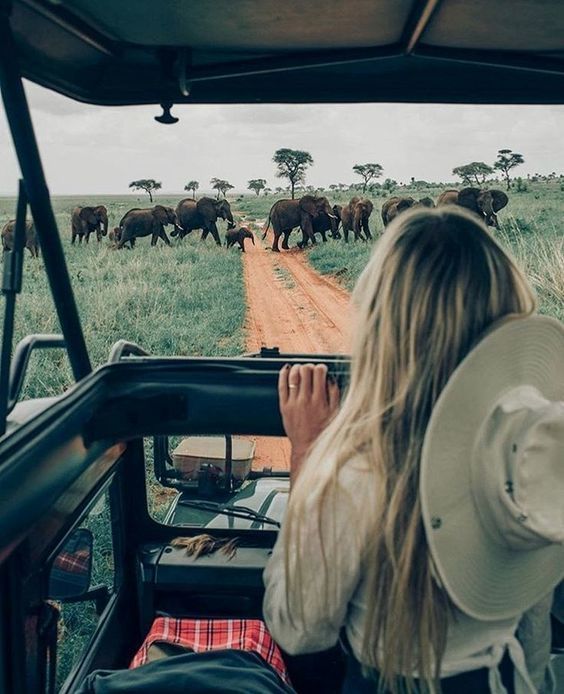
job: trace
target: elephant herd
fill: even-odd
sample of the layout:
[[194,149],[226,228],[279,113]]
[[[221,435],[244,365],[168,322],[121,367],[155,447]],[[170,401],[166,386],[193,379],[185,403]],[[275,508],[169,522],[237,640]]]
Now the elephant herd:
[[[218,245],[222,245],[216,223],[218,218],[228,221],[228,230],[233,229],[235,225],[228,200],[218,200],[204,197],[197,201],[189,198],[181,200],[175,208],[158,204],[149,209],[133,208],[126,213],[109,235],[110,240],[120,249],[129,244],[130,249],[134,247],[137,238],[151,236],[151,245],[155,246],[159,238],[170,246],[170,240],[165,230],[165,226],[172,226],[171,235],[182,238],[195,229],[201,229],[204,240],[210,233]],[[78,236],[80,244],[84,238],[87,244],[90,234],[95,232],[98,241],[107,234],[108,225],[107,210],[103,205],[96,207],[78,207],[73,210],[71,222],[72,244]]]
[[[279,241],[282,236],[282,249],[289,249],[288,238],[293,229],[299,227],[302,232],[302,238],[297,245],[303,249],[310,242],[316,244],[315,234],[320,233],[325,243],[327,231],[336,239],[342,238],[338,227],[342,227],[344,241],[348,243],[349,233],[353,232],[355,240],[367,240],[372,238],[368,222],[374,207],[370,200],[357,196],[352,198],[347,205],[331,205],[325,196],[306,195],[298,200],[279,200],[271,208],[263,236],[264,240],[271,225],[273,232],[272,251],[279,252]],[[405,210],[420,207],[431,207],[454,204],[464,207],[479,215],[486,224],[500,229],[496,213],[508,204],[508,196],[501,190],[485,190],[469,187],[459,191],[452,189],[447,190],[440,194],[436,203],[430,196],[417,200],[409,196],[394,196],[384,202],[381,209],[382,220],[385,227],[396,217]]]
[[[177,204],[176,209],[158,204],[149,209],[133,208],[124,215],[117,226],[108,235],[117,248],[134,247],[137,238],[151,236],[151,245],[155,246],[159,238],[170,246],[170,240],[165,230],[165,226],[172,226],[171,236],[182,238],[196,229],[202,229],[202,241],[210,234],[217,244],[221,245],[217,224],[218,218],[227,221],[226,246],[238,244],[243,252],[245,239],[250,238],[255,243],[253,233],[246,227],[236,227],[228,201],[204,197],[196,201],[190,198],[183,199]],[[369,219],[373,211],[373,203],[365,197],[355,196],[345,205],[331,205],[326,197],[307,194],[297,200],[278,200],[271,208],[263,236],[263,240],[271,226],[273,231],[272,250],[278,253],[280,237],[282,249],[289,249],[288,240],[292,230],[299,227],[303,235],[297,246],[304,248],[310,243],[316,244],[316,234],[320,234],[325,243],[328,233],[335,239],[343,238],[347,243],[352,232],[354,240],[368,240],[373,237],[369,227]],[[487,225],[499,228],[497,212],[508,204],[508,196],[502,191],[468,187],[459,191],[452,189],[442,192],[436,201],[437,206],[455,204],[467,208],[480,216]],[[88,243],[91,234],[95,232],[97,241],[108,234],[108,212],[104,205],[77,207],[71,213],[71,242]],[[380,211],[384,227],[404,211],[416,207],[435,207],[435,202],[427,196],[419,200],[406,196],[394,196],[384,202]],[[33,257],[39,257],[39,244],[34,224],[30,220],[26,224],[26,246]],[[1,229],[2,250],[11,250],[13,245],[15,221],[11,220]]]
[[325,196],[306,195],[297,200],[279,200],[272,206],[262,238],[264,239],[271,225],[274,238],[272,248],[274,252],[279,252],[279,241],[282,236],[282,249],[289,249],[288,240],[293,228],[300,227],[302,234],[302,239],[297,245],[301,248],[305,248],[309,242],[316,243],[315,234],[320,233],[324,242],[328,239],[326,235],[328,231],[333,238],[342,238],[338,230],[342,225],[344,240],[348,242],[349,233],[353,232],[355,239],[367,240],[372,238],[368,224],[368,220],[374,207],[370,200],[358,196],[352,198],[347,205],[331,205]]

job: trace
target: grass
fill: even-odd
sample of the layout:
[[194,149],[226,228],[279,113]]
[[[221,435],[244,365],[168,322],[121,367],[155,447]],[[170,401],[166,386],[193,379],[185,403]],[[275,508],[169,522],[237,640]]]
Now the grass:
[[[241,257],[237,249],[218,248],[210,238],[203,244],[195,232],[180,242],[172,238],[173,246],[169,249],[161,241],[153,248],[148,237],[139,240],[134,250],[115,251],[105,238],[99,245],[92,236],[89,245],[70,245],[70,212],[75,205],[92,201],[73,198],[54,198],[54,207],[62,238],[67,263],[93,366],[105,362],[112,344],[121,337],[136,342],[152,354],[230,356],[244,352],[243,326],[245,307]],[[42,262],[33,260],[26,251],[23,292],[17,301],[15,335],[16,341],[30,333],[51,333],[60,331]],[[32,358],[24,397],[36,397],[60,393],[73,382],[65,354],[61,351],[40,353]],[[105,200],[109,210],[111,228],[129,208],[140,203],[132,196]],[[0,198],[0,225],[14,214],[15,200]],[[176,205],[176,201],[160,197],[159,203]]]

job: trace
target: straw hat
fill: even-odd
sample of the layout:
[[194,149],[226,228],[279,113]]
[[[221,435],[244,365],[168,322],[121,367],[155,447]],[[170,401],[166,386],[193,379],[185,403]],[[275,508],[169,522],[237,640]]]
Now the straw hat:
[[564,576],[564,325],[554,319],[534,316],[508,320],[487,334],[457,367],[437,401],[426,432],[421,459],[420,492],[424,525],[437,576],[454,604],[465,613],[480,620],[490,621],[516,617],[548,594]]

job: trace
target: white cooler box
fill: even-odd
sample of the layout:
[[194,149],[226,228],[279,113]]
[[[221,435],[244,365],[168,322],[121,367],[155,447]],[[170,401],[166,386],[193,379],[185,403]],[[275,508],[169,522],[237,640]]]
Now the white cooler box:
[[[217,468],[218,472],[225,473],[226,461],[226,440],[224,436],[191,436],[183,439],[174,450],[171,455],[174,468],[187,480],[197,480],[199,472],[201,466],[207,464]],[[234,479],[241,482],[245,480],[250,471],[255,452],[255,442],[245,438],[232,436],[232,474]]]

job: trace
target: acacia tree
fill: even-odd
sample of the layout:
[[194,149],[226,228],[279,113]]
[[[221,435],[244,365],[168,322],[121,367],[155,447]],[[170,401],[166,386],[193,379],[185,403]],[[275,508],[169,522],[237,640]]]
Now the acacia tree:
[[362,192],[365,193],[367,186],[371,180],[382,176],[383,168],[380,164],[370,163],[365,164],[358,164],[353,166],[353,171],[363,178],[363,183]]
[[135,190],[143,190],[147,192],[150,198],[150,201],[153,202],[152,191],[155,191],[161,189],[162,185],[161,183],[153,179],[139,179],[141,180],[134,181],[129,184],[129,188],[133,188]]
[[455,167],[452,171],[453,175],[458,176],[462,179],[463,183],[470,185],[475,182],[478,185],[482,185],[485,183],[487,176],[493,174],[494,169],[490,166],[483,162],[472,162],[468,164]]
[[305,172],[306,168],[314,163],[313,159],[309,153],[304,151],[283,148],[276,151],[273,157],[273,161],[277,166],[277,177],[289,179],[291,190],[291,198],[294,199],[296,184],[305,182]]
[[196,190],[200,189],[199,188],[199,182],[194,180],[193,180],[191,181],[190,181],[185,185],[184,190],[189,191],[193,191],[193,199],[195,199]]
[[235,188],[228,181],[214,177],[210,182],[213,189],[217,190],[217,199],[219,199],[220,195],[226,196],[227,191]]
[[261,190],[265,189],[266,185],[266,180],[261,178],[259,179],[252,179],[248,181],[248,189],[254,191],[258,197],[261,191]]
[[511,187],[511,180],[508,172],[513,168],[525,162],[523,155],[513,152],[509,149],[500,149],[498,151],[497,160],[493,165],[495,169],[501,171],[506,181],[508,191]]

